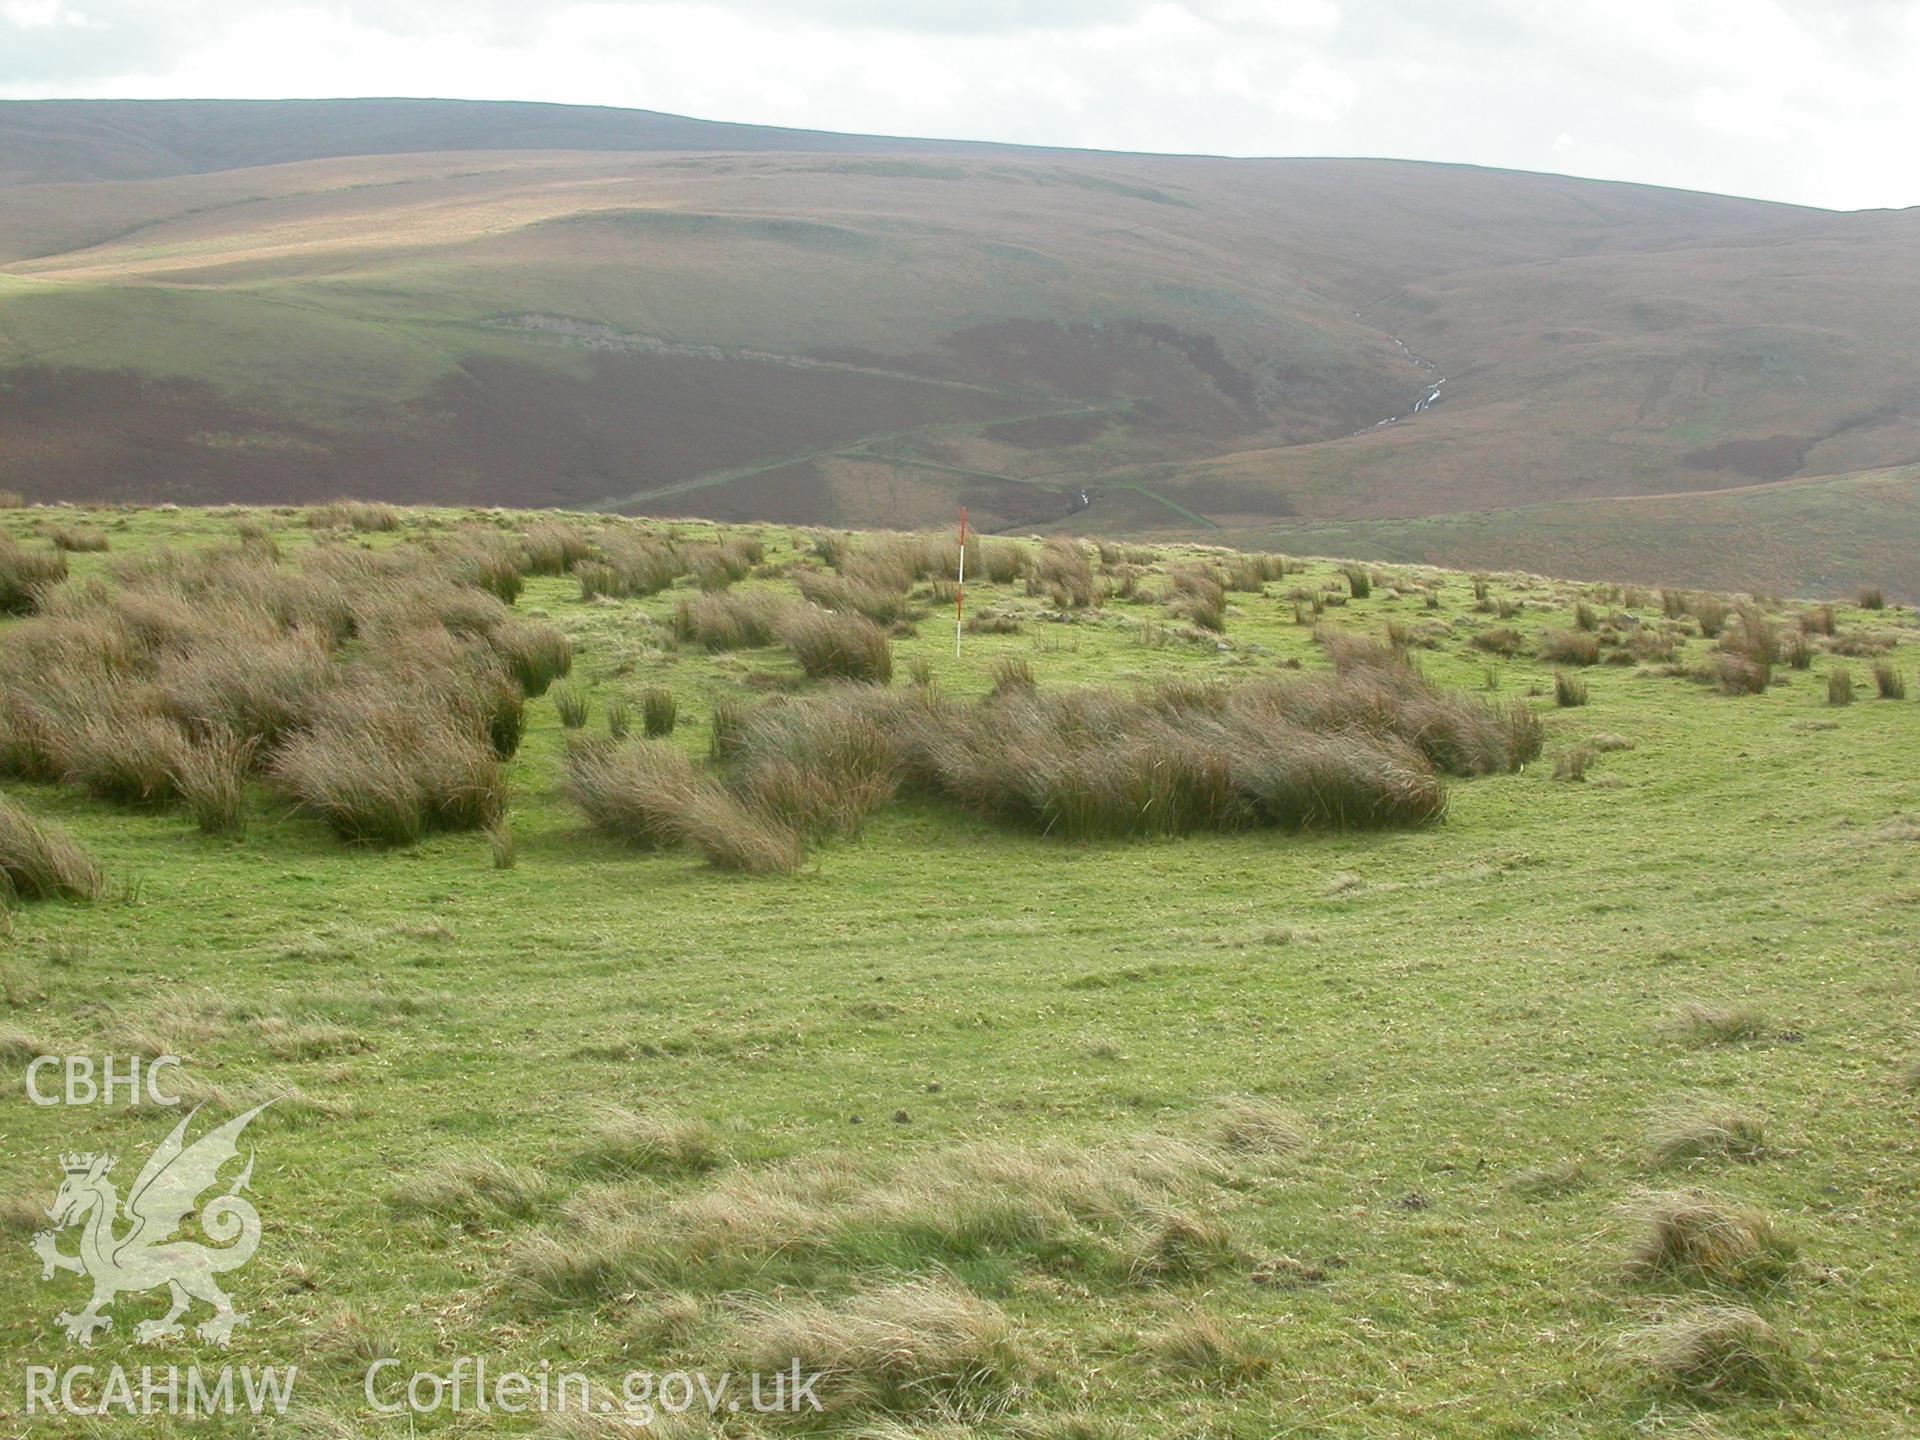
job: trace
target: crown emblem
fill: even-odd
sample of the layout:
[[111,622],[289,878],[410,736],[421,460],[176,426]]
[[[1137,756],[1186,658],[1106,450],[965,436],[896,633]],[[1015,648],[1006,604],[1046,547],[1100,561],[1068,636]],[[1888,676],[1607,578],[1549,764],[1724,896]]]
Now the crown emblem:
[[[70,1175],[82,1175],[90,1172],[97,1157],[93,1152],[80,1153],[62,1153],[60,1160],[63,1170]],[[107,1157],[99,1173],[103,1176],[112,1170],[115,1161],[113,1157]]]

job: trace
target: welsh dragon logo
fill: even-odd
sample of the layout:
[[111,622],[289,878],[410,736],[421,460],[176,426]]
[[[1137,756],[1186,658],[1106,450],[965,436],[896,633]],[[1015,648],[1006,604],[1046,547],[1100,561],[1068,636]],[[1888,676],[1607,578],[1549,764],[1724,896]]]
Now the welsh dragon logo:
[[[165,1317],[136,1325],[135,1339],[147,1344],[183,1335],[181,1320],[196,1299],[212,1306],[214,1313],[196,1327],[198,1337],[225,1347],[235,1327],[246,1322],[215,1278],[247,1264],[261,1237],[261,1218],[242,1193],[251,1179],[253,1153],[226,1189],[199,1209],[199,1229],[213,1244],[175,1237],[185,1219],[217,1183],[220,1168],[237,1157],[240,1133],[271,1101],[267,1101],[187,1144],[185,1134],[199,1107],[187,1115],[149,1158],[123,1202],[109,1177],[117,1160],[113,1155],[77,1154],[60,1157],[66,1176],[47,1214],[54,1228],[36,1233],[31,1245],[43,1263],[43,1281],[64,1270],[91,1278],[94,1288],[90,1303],[80,1313],[62,1312],[57,1318],[68,1338],[90,1347],[95,1333],[109,1328],[113,1320],[102,1312],[119,1296],[168,1287],[172,1303]],[[78,1254],[58,1250],[59,1232],[81,1226]]]

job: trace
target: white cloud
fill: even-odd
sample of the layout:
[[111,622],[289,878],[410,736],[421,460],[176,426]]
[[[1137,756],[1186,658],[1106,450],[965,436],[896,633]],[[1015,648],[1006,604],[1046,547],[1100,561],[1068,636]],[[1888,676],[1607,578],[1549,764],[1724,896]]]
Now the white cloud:
[[1548,169],[1846,207],[1920,203],[1920,172],[1902,152],[1920,123],[1920,5],[1908,0],[1628,0],[1547,5],[1522,0],[954,0],[606,0],[538,5],[519,0],[0,0],[0,95],[439,95],[623,105],[759,123],[1110,148],[1241,154],[1363,154]]

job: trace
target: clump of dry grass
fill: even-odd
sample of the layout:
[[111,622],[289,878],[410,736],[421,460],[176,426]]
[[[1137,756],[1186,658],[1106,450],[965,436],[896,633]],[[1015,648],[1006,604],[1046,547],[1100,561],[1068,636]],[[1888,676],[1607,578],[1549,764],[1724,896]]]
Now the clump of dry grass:
[[1133,696],[1102,690],[1040,692],[1027,688],[1027,674],[1006,678],[980,705],[960,706],[924,689],[910,696],[851,688],[776,706],[777,724],[743,726],[729,751],[743,797],[809,835],[844,829],[844,817],[811,796],[857,796],[856,818],[899,788],[944,798],[976,813],[1068,836],[1163,834],[1269,825],[1293,828],[1344,828],[1421,823],[1439,817],[1446,797],[1439,773],[1475,774],[1510,770],[1539,752],[1538,717],[1438,692],[1376,643],[1329,638],[1351,673],[1236,686],[1164,687]]
[[1766,1152],[1764,1121],[1760,1117],[1738,1107],[1716,1102],[1703,1101],[1674,1104],[1655,1113],[1650,1124],[1648,1143],[1650,1161],[1657,1167],[1709,1159],[1729,1159],[1748,1163],[1762,1158]]
[[[968,574],[995,584],[1010,584],[1022,578],[1030,569],[1032,561],[1026,547],[1017,542],[1004,540],[981,540],[976,537],[970,539]],[[977,563],[971,552],[976,546],[978,553]]]
[[1666,1017],[1663,1028],[1671,1038],[1697,1046],[1743,1042],[1763,1038],[1767,1031],[1766,1018],[1755,1008],[1742,1005],[1715,1005],[1690,1000],[1679,1005]]
[[252,738],[221,728],[209,728],[174,761],[173,783],[175,791],[204,834],[239,835],[246,827],[247,777],[253,765],[257,742]]
[[[649,738],[663,738],[671,735],[676,728],[678,709],[673,692],[661,687],[650,687],[641,694],[643,732]],[[609,709],[609,723],[612,727],[612,711]]]
[[235,626],[224,633],[197,636],[189,647],[171,651],[161,657],[155,674],[161,708],[191,733],[232,733],[268,752],[310,719],[320,698],[338,682],[339,670],[326,640],[307,629],[261,635]]
[[1347,566],[1342,572],[1347,582],[1350,595],[1354,600],[1364,600],[1370,598],[1372,590],[1372,576],[1363,566]]
[[1518,654],[1524,645],[1524,638],[1519,630],[1509,626],[1491,628],[1474,634],[1468,642],[1471,646],[1484,652],[1510,658]]
[[571,672],[573,656],[571,642],[566,635],[550,625],[515,621],[503,624],[490,635],[490,643],[526,696],[532,698],[544,694],[553,683]]
[[400,511],[391,505],[378,502],[342,500],[309,508],[305,517],[307,525],[314,529],[338,529],[359,532],[390,532],[400,529],[402,519]]
[[107,551],[110,547],[109,537],[104,531],[90,527],[56,525],[47,530],[47,539],[56,550],[74,553],[98,553]]
[[105,887],[103,872],[97,862],[60,827],[29,816],[0,795],[0,900],[63,899],[82,902],[99,898]]
[[525,571],[529,574],[555,576],[565,574],[575,565],[593,559],[596,552],[591,538],[577,526],[556,521],[542,521],[528,527],[521,535]]
[[1564,671],[1556,670],[1554,676],[1554,690],[1556,705],[1563,708],[1579,707],[1587,704],[1589,700],[1589,688],[1586,681]]
[[1033,566],[1030,587],[1049,596],[1058,609],[1086,608],[1099,603],[1100,595],[1084,545],[1075,540],[1057,538],[1047,541]]
[[39,607],[43,594],[66,579],[69,568],[65,554],[57,550],[31,550],[21,546],[8,533],[0,532],[0,614],[24,615],[33,613]]
[[892,571],[870,564],[863,569],[842,574],[802,571],[796,575],[795,581],[803,597],[820,609],[851,617],[861,617],[881,625],[891,626],[911,620],[915,612],[909,593],[912,580],[911,570]]
[[673,631],[681,640],[700,644],[710,651],[727,651],[771,645],[779,638],[779,621],[788,604],[775,595],[762,591],[739,593],[706,593],[678,604],[673,619]]
[[0,490],[0,510],[24,508],[26,503],[23,495],[19,492],[11,490]]
[[747,1365],[766,1373],[798,1363],[802,1372],[823,1376],[816,1392],[830,1411],[858,1407],[901,1411],[964,1404],[967,1396],[999,1391],[1012,1384],[1025,1364],[1009,1319],[999,1307],[975,1295],[949,1278],[893,1282],[862,1291],[842,1301],[761,1306],[743,1325],[740,1342]]
[[1219,1143],[1226,1149],[1239,1154],[1292,1154],[1307,1144],[1308,1128],[1298,1115],[1278,1102],[1262,1097],[1241,1096],[1223,1099],[1217,1107],[1214,1131]]
[[493,595],[510,606],[521,593],[529,557],[514,538],[500,532],[476,527],[466,527],[444,540],[435,542],[435,557],[455,582]]
[[589,705],[586,695],[574,686],[563,683],[552,687],[549,694],[563,728],[577,730],[584,727],[588,719]]
[[1023,656],[1001,656],[995,660],[991,668],[991,694],[998,697],[1031,693],[1037,690],[1038,683],[1029,660]]
[[1835,666],[1827,672],[1827,688],[1828,704],[1836,706],[1851,705],[1853,698],[1853,683],[1850,671],[1844,666]]
[[1892,662],[1883,660],[1875,663],[1873,670],[1874,679],[1879,698],[1893,700],[1904,700],[1906,696],[1906,685],[1904,677]]
[[508,870],[517,866],[517,845],[512,831],[503,815],[486,829],[493,869]]
[[1706,1399],[1737,1395],[1776,1396],[1791,1392],[1799,1386],[1803,1367],[1787,1339],[1757,1313],[1746,1306],[1720,1305],[1693,1308],[1663,1323],[1636,1332],[1628,1341],[1658,1385]]
[[176,776],[190,761],[191,744],[179,725],[167,717],[143,710],[124,698],[109,701],[102,698],[98,707],[77,720],[57,738],[60,778],[97,798],[140,808],[165,806],[176,796]]
[[685,561],[672,546],[636,533],[616,531],[601,535],[602,561],[576,563],[573,573],[580,583],[583,599],[643,597],[663,591],[686,572]]
[[468,1225],[496,1224],[504,1220],[532,1218],[546,1206],[549,1192],[545,1178],[534,1168],[506,1163],[488,1153],[474,1152],[442,1156],[399,1181],[390,1192],[389,1201],[397,1210],[455,1220]]
[[639,740],[616,745],[586,743],[571,745],[567,754],[563,792],[584,813],[595,830],[626,844],[657,850],[672,847],[686,838],[683,818],[694,794],[712,782],[701,775],[685,752],[666,742]]
[[270,775],[305,811],[325,821],[344,839],[356,843],[399,845],[413,843],[430,830],[486,829],[504,811],[506,787],[497,750],[478,718],[433,703],[424,696],[371,683],[342,688],[311,727],[290,738],[271,760]]
[[1142,1337],[1142,1348],[1157,1368],[1175,1373],[1207,1377],[1231,1383],[1257,1378],[1270,1369],[1274,1358],[1265,1346],[1248,1338],[1212,1314],[1196,1309]]
[[1536,652],[1543,661],[1559,665],[1590,666],[1598,663],[1600,656],[1600,638],[1597,634],[1581,631],[1551,630],[1542,635]]
[[711,1170],[722,1161],[717,1136],[706,1122],[695,1119],[678,1119],[611,1106],[601,1111],[587,1144],[580,1153],[581,1162],[597,1170],[621,1173],[693,1174]]
[[1684,613],[1692,615],[1698,625],[1701,635],[1708,638],[1715,638],[1720,634],[1731,608],[1725,599],[1716,595],[1701,593],[1686,597]]
[[1865,587],[1858,592],[1857,603],[1862,610],[1876,611],[1883,610],[1886,604],[1883,590],[1878,587]]
[[1803,634],[1833,636],[1836,628],[1836,614],[1832,604],[1821,604],[1808,607],[1800,612],[1797,618],[1797,626]]
[[1792,1271],[1798,1247],[1778,1231],[1761,1211],[1695,1193],[1652,1196],[1639,1206],[1639,1235],[1628,1253],[1628,1274],[1641,1281],[1662,1279],[1739,1287],[1776,1282]]
[[1101,1147],[987,1144],[916,1156],[885,1172],[841,1156],[817,1156],[766,1167],[722,1169],[703,1187],[666,1196],[614,1192],[592,1210],[570,1214],[549,1233],[525,1236],[508,1258],[515,1287],[540,1301],[592,1299],[633,1289],[732,1291],[745,1285],[808,1284],[826,1276],[853,1272],[937,1273],[958,1263],[995,1257],[1044,1261],[1119,1285],[1189,1278],[1237,1262],[1233,1233],[1203,1208],[1228,1172],[1217,1151],[1173,1138],[1146,1137]]
[[688,572],[702,591],[720,591],[745,578],[764,557],[764,548],[759,542],[741,537],[731,537],[716,543],[690,546],[683,553]]
[[806,856],[801,835],[777,818],[738,799],[723,787],[713,786],[694,792],[682,817],[682,838],[717,869],[750,874],[790,874],[799,869]]
[[1563,781],[1583,782],[1595,757],[1595,750],[1589,744],[1579,743],[1570,747],[1557,758],[1554,771],[1554,779]]
[[1225,592],[1219,577],[1211,570],[1197,566],[1181,566],[1171,570],[1170,577],[1174,613],[1187,617],[1196,627],[1216,633],[1225,632]]
[[884,631],[863,616],[837,614],[814,607],[791,607],[782,618],[780,628],[783,641],[809,678],[853,680],[885,684],[892,678],[892,647]]

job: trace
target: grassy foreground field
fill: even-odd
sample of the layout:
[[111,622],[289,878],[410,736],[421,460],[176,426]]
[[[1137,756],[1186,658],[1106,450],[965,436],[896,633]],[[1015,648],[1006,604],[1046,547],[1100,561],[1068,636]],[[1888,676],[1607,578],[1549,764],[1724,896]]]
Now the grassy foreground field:
[[[771,1371],[795,1354],[830,1372],[824,1418],[658,1422],[652,1433],[1111,1436],[1850,1436],[1905,1433],[1920,1402],[1920,1233],[1911,912],[1920,821],[1920,704],[1877,697],[1872,666],[1915,680],[1911,612],[1753,604],[1783,652],[1761,694],[1701,682],[1744,626],[1707,598],[1499,575],[1304,562],[1225,598],[1224,632],[1196,627],[1177,572],[1232,562],[1227,551],[1087,549],[1098,605],[1012,582],[967,585],[968,609],[1018,627],[954,640],[949,601],[916,582],[917,626],[892,638],[895,678],[971,702],[1025,662],[1042,695],[1077,685],[1260,680],[1324,670],[1332,636],[1397,637],[1432,682],[1538,713],[1546,752],[1517,772],[1449,780],[1444,821],[1405,829],[1065,841],[922,799],[885,806],[788,875],[728,874],[679,849],[644,854],[594,834],[562,792],[568,707],[585,705],[584,735],[661,687],[678,702],[673,742],[704,758],[715,709],[817,690],[779,644],[714,653],[673,633],[691,578],[643,598],[584,598],[579,574],[528,575],[513,610],[572,639],[572,677],[529,703],[503,828],[354,847],[255,783],[240,837],[203,835],[179,812],[119,810],[54,783],[6,783],[7,800],[78,839],[108,877],[94,903],[22,903],[5,918],[1,1330],[8,1434],[54,1423],[20,1416],[26,1365],[298,1365],[298,1399],[277,1434],[633,1434],[619,1420],[369,1414],[361,1377],[382,1356],[440,1374],[463,1354],[503,1369]],[[86,1301],[78,1276],[43,1283],[31,1247],[69,1151],[114,1151],[129,1178],[178,1118],[170,1110],[29,1105],[26,1062],[62,1053],[177,1055],[204,1122],[283,1094],[247,1131],[264,1241],[229,1287],[250,1318],[225,1353],[191,1339],[135,1344],[164,1295],[125,1296],[90,1352],[67,1341],[53,1317]],[[295,563],[315,545],[393,547],[532,523],[508,512],[402,511],[397,529],[329,536],[299,511],[9,510],[0,526],[36,554],[56,527],[109,549],[71,554],[72,587],[159,547],[204,548],[252,526]],[[762,555],[724,594],[793,593],[827,574],[816,532],[738,527]],[[588,535],[713,541],[709,526],[580,518]],[[107,1417],[96,1433],[171,1433],[166,1419]],[[171,1429],[259,1434],[246,1417]],[[17,645],[30,618],[0,622],[0,657]]]

